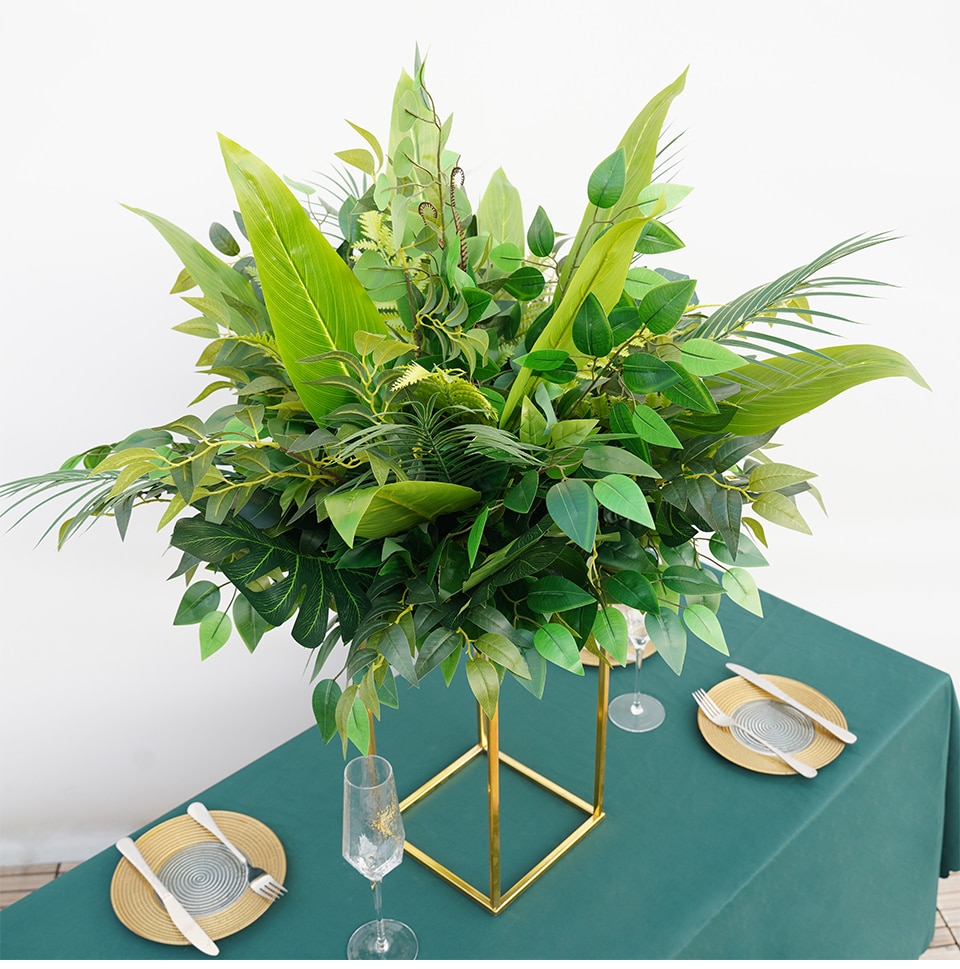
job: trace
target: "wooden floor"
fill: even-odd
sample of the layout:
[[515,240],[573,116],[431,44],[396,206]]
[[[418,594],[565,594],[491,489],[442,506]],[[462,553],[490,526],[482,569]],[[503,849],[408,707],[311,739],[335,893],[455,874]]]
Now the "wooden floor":
[[[953,873],[950,878],[940,881],[933,940],[921,959],[937,959],[960,960],[960,873]],[[5,908],[79,864],[80,862],[53,863],[18,866],[0,867],[0,908]]]

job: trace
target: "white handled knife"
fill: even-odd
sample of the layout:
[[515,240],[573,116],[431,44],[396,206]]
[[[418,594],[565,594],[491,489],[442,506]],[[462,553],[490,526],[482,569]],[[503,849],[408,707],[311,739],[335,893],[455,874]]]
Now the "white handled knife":
[[855,743],[857,738],[854,734],[805,706],[788,694],[782,689],[761,675],[746,668],[733,663],[727,663],[726,667],[733,672],[773,696],[791,706],[811,719],[845,743],[850,744]]
[[132,840],[127,836],[116,843],[117,848],[140,873],[157,894],[177,928],[191,944],[206,954],[215,956],[219,954],[219,948],[185,909],[168,888],[166,888],[150,867]]

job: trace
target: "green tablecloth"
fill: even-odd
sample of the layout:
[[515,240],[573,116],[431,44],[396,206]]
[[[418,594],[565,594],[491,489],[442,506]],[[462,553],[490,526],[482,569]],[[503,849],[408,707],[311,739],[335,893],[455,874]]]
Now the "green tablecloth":
[[[860,738],[814,779],[756,774],[725,761],[702,741],[690,692],[729,677],[722,655],[693,643],[680,679],[656,656],[643,665],[644,688],[664,701],[668,719],[653,733],[634,735],[610,728],[607,752],[606,819],[499,916],[493,917],[410,858],[383,881],[385,914],[406,921],[419,935],[421,959],[826,958],[917,958],[932,939],[938,878],[960,868],[960,712],[949,675],[766,595],[762,621],[731,606],[723,618],[734,660],[760,671],[802,680],[834,699]],[[275,831],[288,852],[287,895],[245,930],[221,941],[221,958],[342,959],[352,929],[373,916],[370,888],[340,857],[343,761],[337,742],[325,747],[314,728],[198,795],[210,807],[256,816]],[[109,903],[109,884],[120,855],[112,847],[2,912],[0,954],[4,958],[206,958],[191,947],[164,946],[141,939],[118,922]],[[587,799],[591,793],[596,671],[582,678],[550,669],[545,697],[539,703],[508,679],[501,707],[501,748]],[[460,675],[448,691],[436,672],[378,724],[378,751],[393,762],[402,797],[474,743],[475,712]],[[405,815],[408,838],[483,888],[485,874],[485,775],[482,761]],[[503,783],[504,888],[579,823],[583,815],[504,770]],[[611,695],[632,690],[632,671],[613,671]],[[185,811],[179,804],[158,821]]]

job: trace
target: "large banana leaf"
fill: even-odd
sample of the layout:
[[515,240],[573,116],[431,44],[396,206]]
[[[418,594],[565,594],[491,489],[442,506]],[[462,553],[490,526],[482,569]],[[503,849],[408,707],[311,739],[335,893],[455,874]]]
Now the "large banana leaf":
[[359,330],[387,333],[376,307],[355,276],[334,250],[283,182],[263,161],[221,134],[221,148],[255,258],[262,290],[283,362],[305,407],[317,421],[348,399],[348,391],[336,385],[310,383],[333,373],[345,373],[343,365],[334,359],[304,363],[303,359],[337,349],[354,352],[354,334]]
[[[567,349],[573,357],[578,355],[572,336],[573,324],[581,307],[590,292],[596,297],[607,314],[620,298],[633,255],[636,242],[643,227],[649,220],[645,218],[634,218],[619,223],[605,233],[592,247],[565,290],[556,311],[530,350]],[[533,371],[522,366],[511,388],[501,415],[500,427],[505,426],[530,386]]]
[[679,77],[650,100],[627,129],[618,146],[624,149],[626,163],[625,186],[619,202],[609,209],[598,209],[591,205],[587,207],[570,251],[572,257],[567,260],[559,281],[563,286],[580,262],[580,253],[587,252],[609,219],[618,222],[635,216],[638,212],[633,207],[641,192],[651,181],[661,130],[672,101],[684,89],[686,68]]
[[426,481],[404,481],[352,490],[328,496],[325,500],[325,507],[332,523],[348,545],[352,548],[355,537],[375,539],[397,534],[423,522],[430,521],[440,515],[469,508],[480,500],[481,494],[472,488],[444,482]]
[[737,435],[763,434],[814,409],[842,392],[865,382],[888,377],[905,376],[924,388],[930,389],[911,363],[899,353],[879,346],[855,344],[823,349],[816,354],[805,352],[779,358],[769,363],[750,364],[729,372],[730,379],[741,382],[745,389],[726,399],[725,403],[735,405],[738,409],[724,430]]
[[155,227],[175,252],[193,279],[199,286],[205,297],[221,306],[233,332],[242,335],[253,332],[255,327],[243,312],[224,297],[229,297],[246,308],[256,321],[256,326],[264,332],[269,330],[269,322],[249,280],[211,252],[187,233],[163,218],[141,209],[125,206],[132,212],[143,217]]

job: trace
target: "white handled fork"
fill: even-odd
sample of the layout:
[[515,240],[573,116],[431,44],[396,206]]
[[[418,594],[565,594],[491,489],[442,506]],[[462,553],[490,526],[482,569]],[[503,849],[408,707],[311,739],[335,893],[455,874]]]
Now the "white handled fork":
[[701,688],[692,693],[695,700],[708,719],[717,725],[728,729],[734,727],[738,728],[768,749],[798,773],[807,778],[814,778],[817,774],[817,770],[795,757],[780,750],[740,722],[723,711]]
[[246,857],[223,833],[205,806],[200,802],[192,802],[187,809],[187,813],[195,820],[214,835],[246,868],[249,886],[253,892],[273,902],[288,890],[263,869],[251,865]]

